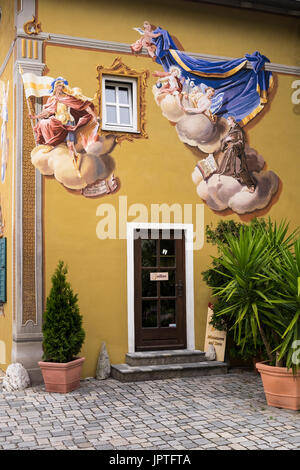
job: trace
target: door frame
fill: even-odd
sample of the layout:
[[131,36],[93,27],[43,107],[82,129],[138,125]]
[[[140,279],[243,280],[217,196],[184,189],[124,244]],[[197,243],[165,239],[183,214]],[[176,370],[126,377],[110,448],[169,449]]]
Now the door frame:
[[169,230],[183,230],[185,234],[185,262],[186,294],[186,332],[187,350],[195,350],[194,315],[194,279],[193,256],[193,224],[144,223],[128,222],[127,225],[127,302],[128,324],[128,353],[135,352],[135,343],[134,294],[134,232],[136,229]]

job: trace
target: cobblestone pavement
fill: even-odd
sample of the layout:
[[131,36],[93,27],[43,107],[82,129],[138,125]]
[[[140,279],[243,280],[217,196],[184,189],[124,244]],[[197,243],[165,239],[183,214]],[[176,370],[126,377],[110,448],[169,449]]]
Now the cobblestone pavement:
[[256,373],[244,372],[218,376],[173,379],[133,383],[121,383],[115,380],[98,381],[94,379],[82,380],[80,389],[65,395],[46,393],[43,386],[26,389],[22,392],[8,393],[0,390],[0,449],[135,449],[168,450],[185,449],[300,449],[300,412],[267,407],[260,377]]

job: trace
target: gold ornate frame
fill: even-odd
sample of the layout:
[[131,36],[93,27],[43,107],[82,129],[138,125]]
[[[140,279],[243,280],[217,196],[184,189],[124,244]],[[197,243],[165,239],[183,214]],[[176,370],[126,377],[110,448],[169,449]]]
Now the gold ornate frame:
[[114,61],[111,67],[97,66],[99,86],[97,96],[99,107],[99,114],[101,114],[102,106],[102,79],[103,75],[108,75],[113,76],[135,78],[137,81],[137,107],[138,117],[137,115],[138,132],[134,133],[132,132],[128,133],[120,131],[112,131],[102,130],[102,134],[116,134],[116,143],[121,143],[124,139],[132,142],[136,139],[141,138],[148,138],[145,127],[146,127],[146,122],[145,115],[146,105],[145,92],[147,85],[147,80],[149,77],[149,71],[138,72],[132,69],[122,62],[121,57],[117,57]]

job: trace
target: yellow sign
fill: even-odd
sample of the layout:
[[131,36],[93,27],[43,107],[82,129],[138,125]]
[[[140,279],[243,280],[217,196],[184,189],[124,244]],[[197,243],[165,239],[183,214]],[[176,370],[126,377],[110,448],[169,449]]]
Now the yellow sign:
[[164,281],[168,280],[168,272],[157,272],[155,273],[150,273],[150,280],[153,281]]

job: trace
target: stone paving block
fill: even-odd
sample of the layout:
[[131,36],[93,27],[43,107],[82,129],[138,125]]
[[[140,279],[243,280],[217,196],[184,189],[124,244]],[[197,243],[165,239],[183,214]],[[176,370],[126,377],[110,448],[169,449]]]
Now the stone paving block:
[[261,382],[255,373],[243,373],[201,378],[198,377],[135,383],[120,383],[112,379],[105,380],[99,391],[98,382],[93,379],[83,380],[80,389],[67,395],[57,397],[46,393],[43,387],[39,386],[15,394],[0,394],[0,433],[9,434],[0,436],[0,446],[14,446],[21,449],[115,449],[120,448],[125,450],[136,449],[170,450],[197,449],[232,449],[234,445],[244,449],[292,449],[299,448],[300,429],[299,413],[267,407]]

